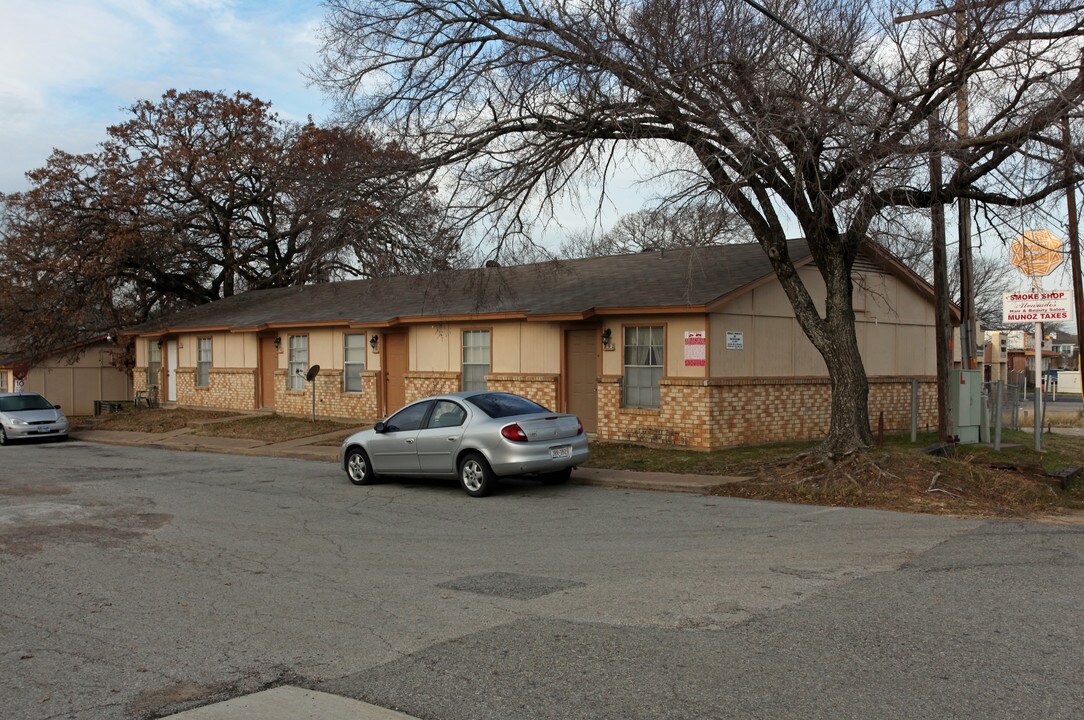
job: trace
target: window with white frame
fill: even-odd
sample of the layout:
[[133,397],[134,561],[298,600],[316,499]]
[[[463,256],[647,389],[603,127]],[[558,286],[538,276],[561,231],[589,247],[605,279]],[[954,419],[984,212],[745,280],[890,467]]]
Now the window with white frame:
[[209,387],[209,374],[212,364],[212,338],[199,338],[197,342],[196,386],[201,387]]
[[664,326],[639,326],[624,328],[624,371],[623,406],[638,408],[658,408],[660,403],[660,382],[663,375],[664,361]]
[[147,373],[146,384],[148,388],[155,387],[160,383],[161,355],[161,349],[157,340],[150,340],[147,344]]
[[343,368],[344,392],[361,392],[363,388],[361,374],[365,369],[366,350],[365,352],[366,338],[365,334],[344,334],[344,363]]
[[287,390],[298,391],[304,390],[305,376],[308,365],[308,335],[298,335],[288,337],[288,351]]
[[0,392],[8,392],[8,371],[0,371]]
[[463,332],[462,361],[462,390],[467,391],[478,391],[487,389],[485,376],[490,372],[491,351],[489,330],[468,330]]

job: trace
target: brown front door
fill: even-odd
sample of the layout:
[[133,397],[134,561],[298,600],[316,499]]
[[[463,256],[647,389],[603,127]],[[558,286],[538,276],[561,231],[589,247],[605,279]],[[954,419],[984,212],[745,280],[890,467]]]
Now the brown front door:
[[566,337],[566,411],[578,416],[585,430],[592,433],[597,431],[597,392],[598,348],[599,340],[595,329],[568,331]]
[[274,343],[275,337],[260,337],[259,369],[260,381],[259,394],[259,407],[273,409],[275,405],[275,371],[278,367],[279,359],[279,351]]
[[386,413],[389,415],[406,404],[405,380],[404,376],[408,369],[407,333],[395,333],[383,335],[384,356]]

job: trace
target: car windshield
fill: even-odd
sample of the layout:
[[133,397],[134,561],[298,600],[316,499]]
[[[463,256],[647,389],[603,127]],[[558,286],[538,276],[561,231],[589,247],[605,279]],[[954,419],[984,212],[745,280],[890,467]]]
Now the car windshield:
[[531,401],[515,395],[503,393],[488,393],[471,396],[465,399],[491,418],[500,418],[528,414],[549,412],[546,408]]
[[53,409],[53,405],[42,396],[34,394],[0,397],[0,412],[17,412],[22,411],[45,410]]

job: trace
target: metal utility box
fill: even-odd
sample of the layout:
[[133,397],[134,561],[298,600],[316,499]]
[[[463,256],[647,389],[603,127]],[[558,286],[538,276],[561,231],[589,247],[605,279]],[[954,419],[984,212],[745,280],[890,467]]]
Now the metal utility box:
[[950,391],[954,424],[960,444],[975,444],[979,442],[982,404],[981,395],[982,379],[980,370],[953,370],[950,375]]

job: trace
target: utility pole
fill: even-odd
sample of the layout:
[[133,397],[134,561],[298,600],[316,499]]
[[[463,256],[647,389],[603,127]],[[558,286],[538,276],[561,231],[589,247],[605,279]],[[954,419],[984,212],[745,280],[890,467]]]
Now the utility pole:
[[[976,369],[975,313],[970,199],[961,196],[957,201],[958,225],[958,251],[960,294],[960,347],[961,369]],[[992,1],[966,3],[961,0],[956,0],[953,6],[896,17],[895,24],[902,24],[916,20],[939,17],[951,13],[955,15],[955,32],[957,63],[958,70],[963,74],[968,38],[967,10],[996,4],[996,0]],[[956,95],[957,113],[957,135],[961,140],[969,135],[969,96],[966,75]]]
[[931,222],[935,301],[935,334],[938,422],[938,436],[942,443],[954,443],[955,430],[952,421],[948,383],[952,365],[951,340],[951,320],[948,296],[948,277],[944,206],[941,200],[941,190],[943,178],[941,142],[943,138],[936,118],[932,116],[928,119],[928,130],[931,148],[930,152]]
[[[1078,357],[1084,359],[1084,354],[1081,350],[1081,343],[1084,336],[1084,275],[1082,275],[1077,207],[1076,202],[1075,164],[1072,149],[1072,140],[1070,130],[1070,119],[1068,113],[1062,119],[1062,134],[1065,147],[1064,158],[1064,171],[1067,184],[1066,188],[1069,249],[1073,279],[1074,308],[1076,317]],[[1078,360],[1078,371],[1084,379],[1084,360]],[[1084,399],[1084,387],[1082,387],[1082,399]]]

